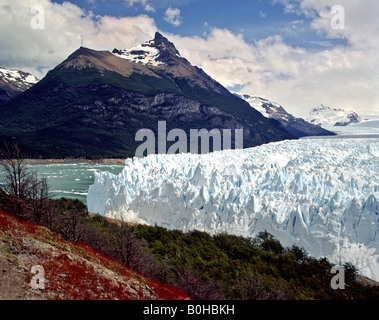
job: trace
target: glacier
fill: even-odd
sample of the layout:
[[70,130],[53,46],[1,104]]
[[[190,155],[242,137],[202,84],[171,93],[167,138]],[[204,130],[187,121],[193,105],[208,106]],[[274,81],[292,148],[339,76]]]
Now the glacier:
[[87,198],[88,211],[117,219],[187,231],[196,229],[214,234],[223,232],[252,238],[265,229],[274,236],[285,246],[296,245],[302,247],[314,258],[327,257],[333,264],[352,262],[364,276],[379,282],[379,138],[321,138],[277,142],[253,148],[240,150],[226,150],[207,154],[151,155],[144,158],[126,159],[123,171],[117,175],[106,172],[96,172],[93,185],[89,187]]

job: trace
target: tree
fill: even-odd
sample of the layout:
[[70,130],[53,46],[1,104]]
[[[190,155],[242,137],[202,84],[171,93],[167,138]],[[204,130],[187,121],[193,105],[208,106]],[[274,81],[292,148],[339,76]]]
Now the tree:
[[206,281],[199,272],[194,271],[188,266],[183,266],[176,269],[177,276],[174,285],[175,285],[187,291],[190,296],[198,300],[222,300],[226,298],[220,287],[215,281]]
[[359,270],[350,262],[346,262],[343,266],[345,271],[346,279],[349,282],[351,282],[356,279]]
[[142,242],[137,236],[135,230],[129,227],[125,221],[122,215],[120,215],[118,220],[120,221],[114,233],[114,240],[117,246],[117,251],[122,263],[128,267],[135,268],[139,263],[142,254],[143,248]]
[[13,213],[20,218],[21,218],[24,212],[24,207],[26,199],[28,198],[29,188],[31,181],[31,175],[26,169],[24,163],[24,159],[22,158],[20,149],[18,146],[17,142],[8,143],[4,141],[4,143],[0,153],[2,160],[1,164],[2,164],[4,170],[3,174],[4,176],[1,188],[5,194],[9,196],[11,205],[13,204]]
[[256,276],[251,272],[246,273],[238,275],[234,282],[233,295],[233,299],[248,300],[286,300],[286,294],[284,290],[276,281],[263,279]]
[[50,227],[56,232],[63,236],[64,239],[75,242],[82,241],[84,234],[84,221],[86,214],[85,205],[76,199],[74,200],[70,199],[63,198],[54,201],[52,205],[53,209],[52,213],[53,215],[52,219],[50,222]]
[[289,250],[288,248],[288,253],[293,254],[298,262],[300,263],[307,262],[308,260],[308,256],[306,250],[295,245],[293,245]]
[[3,146],[0,150],[1,162],[3,169],[3,177],[1,187],[4,194],[8,197],[7,201],[9,206],[8,210],[19,218],[26,220],[30,220],[39,224],[43,214],[47,207],[49,198],[49,187],[46,178],[40,179],[37,173],[31,170],[25,165],[21,150],[16,141],[10,142],[3,141]]
[[112,236],[115,246],[116,259],[128,267],[143,273],[153,278],[161,280],[167,277],[167,270],[157,262],[153,255],[148,251],[145,240],[139,237],[136,229],[125,221],[123,214],[122,213],[117,216],[118,223],[113,226],[114,228]]
[[46,213],[47,210],[49,210],[49,206],[48,202],[50,198],[49,193],[49,188],[48,183],[46,178],[38,179],[37,173],[33,172],[31,175],[32,178],[31,181],[29,199],[29,204],[33,214],[35,224],[40,224],[42,218]]
[[255,239],[258,244],[263,250],[272,252],[276,254],[279,254],[284,252],[284,248],[283,247],[278,240],[274,238],[271,234],[266,231],[262,232],[260,232]]

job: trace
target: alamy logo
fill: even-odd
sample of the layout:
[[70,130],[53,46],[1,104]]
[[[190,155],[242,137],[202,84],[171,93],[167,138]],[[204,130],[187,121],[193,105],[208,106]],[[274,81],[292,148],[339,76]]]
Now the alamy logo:
[[44,290],[45,288],[45,271],[43,266],[39,265],[33,265],[31,269],[31,273],[34,274],[34,275],[31,280],[30,284],[32,288],[36,290],[39,289]]
[[339,289],[345,289],[345,271],[344,267],[339,265],[336,265],[332,267],[331,272],[332,274],[336,274],[331,280],[331,285],[332,289],[336,290]]
[[31,13],[33,16],[31,20],[31,28],[34,30],[45,29],[45,12],[44,7],[40,5],[36,5],[31,8]]
[[335,30],[341,30],[345,29],[345,10],[343,6],[339,5],[334,5],[331,9],[331,13],[333,16],[330,23],[332,29]]
[[[171,130],[167,133],[166,121],[158,121],[158,154],[166,154],[187,153],[189,143],[190,153],[199,154],[205,154],[210,152],[210,141],[212,138],[213,146],[213,151],[218,151],[232,148],[232,129],[223,129],[222,132],[218,129],[206,130],[208,129],[190,129],[190,138],[188,141],[187,133],[182,129],[175,129]],[[155,133],[149,129],[140,129],[135,136],[135,141],[143,142],[136,150],[135,157],[142,157],[146,154],[147,155],[156,153],[156,140]],[[234,149],[243,149],[243,129],[235,129],[234,136],[235,139],[234,144]],[[167,151],[167,142],[175,142],[170,146]]]

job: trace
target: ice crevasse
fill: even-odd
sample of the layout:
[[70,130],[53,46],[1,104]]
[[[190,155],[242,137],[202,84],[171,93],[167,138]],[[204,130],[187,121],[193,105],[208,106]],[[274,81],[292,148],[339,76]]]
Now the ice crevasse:
[[126,159],[123,171],[117,175],[106,172],[95,173],[94,184],[90,186],[87,197],[88,210],[108,217],[187,231],[196,229],[214,234],[223,232],[245,236],[254,236],[265,229],[274,236],[285,246],[296,245],[302,247],[313,257],[326,257],[335,264],[349,262],[357,266],[361,274],[379,282],[379,139],[306,139],[279,142],[242,150],[228,150],[206,154],[154,155],[139,159]]

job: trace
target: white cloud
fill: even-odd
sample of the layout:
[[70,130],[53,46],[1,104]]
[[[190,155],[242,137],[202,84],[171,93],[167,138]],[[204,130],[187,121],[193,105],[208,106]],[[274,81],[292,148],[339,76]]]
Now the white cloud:
[[176,8],[172,9],[174,8],[169,7],[166,11],[163,19],[174,26],[179,26],[182,22],[181,13],[180,9]]
[[145,6],[145,11],[150,12],[155,12],[156,11],[151,5],[147,4]]
[[124,0],[124,1],[127,5],[131,7],[135,5],[135,4],[139,4],[143,7],[146,12],[155,12],[156,10],[151,5],[147,3],[149,1],[145,0]]
[[[312,19],[312,28],[330,38],[344,38],[352,45],[356,47],[362,47],[366,48],[371,47],[379,48],[379,43],[377,35],[379,31],[379,19],[377,19],[379,11],[379,1],[375,0],[340,0],[334,3],[329,0],[275,0],[276,3],[281,2],[285,7],[285,11],[290,12],[294,12],[299,15],[303,15]],[[342,31],[331,28],[331,21],[334,15],[331,9],[335,4],[343,7],[345,14],[345,27]]]
[[134,6],[133,5],[138,3],[142,5],[143,6],[145,6],[147,2],[147,0],[124,0],[124,2],[130,6]]
[[31,72],[38,77],[42,77],[46,71],[64,60],[70,54],[80,47],[82,40],[84,46],[99,50],[111,50],[115,48],[129,48],[152,38],[157,28],[153,19],[144,15],[134,17],[118,18],[108,16],[94,17],[92,13],[85,12],[77,6],[67,2],[61,4],[53,3],[49,0],[39,0],[38,4],[44,8],[45,14],[45,30],[33,30],[31,26],[31,20],[33,16],[31,9],[35,4],[35,0],[23,0],[21,5],[19,1],[7,0],[2,0],[2,6],[0,6],[0,66],[22,69]]
[[264,19],[265,18],[267,17],[267,13],[264,12],[260,10],[259,13],[259,17]]

